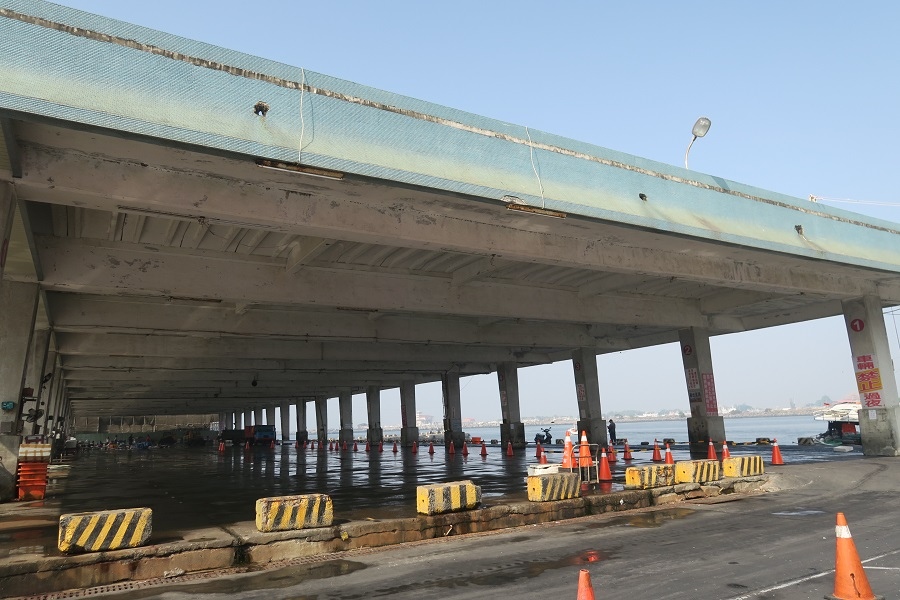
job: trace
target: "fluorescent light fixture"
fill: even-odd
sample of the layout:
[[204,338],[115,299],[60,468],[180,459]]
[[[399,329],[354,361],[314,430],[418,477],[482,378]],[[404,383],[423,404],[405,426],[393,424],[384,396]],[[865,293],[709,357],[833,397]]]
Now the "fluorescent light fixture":
[[297,173],[314,177],[319,177],[334,180],[342,180],[345,173],[301,165],[294,163],[288,163],[264,159],[257,159],[256,164],[260,167],[280,171],[292,173]]
[[530,213],[553,218],[566,218],[566,213],[558,211],[537,207],[525,204],[508,203],[507,205],[507,209],[517,211]]

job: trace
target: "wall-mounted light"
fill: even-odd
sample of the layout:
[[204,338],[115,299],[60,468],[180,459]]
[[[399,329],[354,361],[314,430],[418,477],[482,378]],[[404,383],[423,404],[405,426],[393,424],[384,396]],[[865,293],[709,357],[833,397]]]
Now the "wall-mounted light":
[[700,137],[704,137],[707,133],[711,125],[711,120],[705,117],[699,117],[692,128],[692,139],[686,150],[684,160],[685,168],[688,169],[688,158],[689,152],[695,140]]

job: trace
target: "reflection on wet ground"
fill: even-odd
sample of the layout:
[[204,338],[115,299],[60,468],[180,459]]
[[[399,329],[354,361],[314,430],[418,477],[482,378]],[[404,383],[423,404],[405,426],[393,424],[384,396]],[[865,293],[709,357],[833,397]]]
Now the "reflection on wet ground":
[[[432,456],[424,447],[414,454],[408,448],[398,452],[305,450],[286,445],[273,448],[226,447],[222,454],[211,448],[176,447],[161,449],[92,451],[61,467],[52,466],[55,474],[68,476],[52,480],[46,501],[6,504],[0,511],[0,558],[42,553],[55,554],[58,514],[145,506],[153,509],[153,543],[181,540],[188,531],[254,520],[256,500],[261,497],[324,492],[333,498],[335,521],[414,517],[416,486],[471,478],[481,488],[485,506],[525,500],[527,467],[538,463],[533,446],[510,457],[498,446],[489,446],[485,458],[474,448],[468,456],[447,454],[440,446]],[[787,463],[858,459],[861,452],[835,453],[826,447],[781,446]],[[615,481],[612,490],[621,490],[625,467],[652,464],[650,451],[635,452],[633,462],[620,459],[611,466]],[[667,511],[638,516],[625,524],[633,526],[654,526],[652,519],[664,519]],[[732,448],[733,456],[745,453],[762,454],[767,461],[772,449],[763,445]],[[691,458],[686,446],[673,448],[675,461]]]

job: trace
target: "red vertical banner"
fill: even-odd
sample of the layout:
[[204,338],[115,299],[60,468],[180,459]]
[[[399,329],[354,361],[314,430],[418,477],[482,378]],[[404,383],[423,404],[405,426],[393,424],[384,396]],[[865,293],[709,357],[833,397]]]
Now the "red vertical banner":
[[702,385],[703,393],[706,403],[706,412],[708,416],[718,416],[718,411],[716,393],[713,373],[702,373]]

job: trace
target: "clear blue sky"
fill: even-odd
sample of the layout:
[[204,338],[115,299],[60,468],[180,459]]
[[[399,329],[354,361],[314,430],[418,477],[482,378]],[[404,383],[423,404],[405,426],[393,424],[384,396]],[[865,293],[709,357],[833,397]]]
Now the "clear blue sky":
[[[900,136],[900,94],[897,61],[900,56],[900,2],[853,3],[832,1],[680,2],[562,2],[458,0],[451,3],[412,1],[179,1],[66,0],[61,4],[287,63],[315,71],[671,164],[681,165],[693,122],[702,114],[712,119],[712,129],[691,150],[691,169],[802,198],[815,196],[878,203],[833,205],[900,222],[895,180]],[[825,394],[836,400],[856,391],[850,353],[841,317],[712,339],[719,406],[745,404],[761,407],[817,402]],[[677,344],[604,356],[599,361],[603,410],[688,408],[682,366]],[[570,362],[520,370],[523,415],[576,412]],[[499,400],[494,376],[463,379],[463,417],[499,418]],[[440,417],[440,384],[419,387],[419,410]],[[381,418],[385,424],[399,422],[399,395],[385,392]],[[886,320],[894,357],[900,356],[893,317]],[[365,421],[364,401],[354,401],[354,422]],[[328,421],[337,425],[336,400]]]

